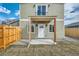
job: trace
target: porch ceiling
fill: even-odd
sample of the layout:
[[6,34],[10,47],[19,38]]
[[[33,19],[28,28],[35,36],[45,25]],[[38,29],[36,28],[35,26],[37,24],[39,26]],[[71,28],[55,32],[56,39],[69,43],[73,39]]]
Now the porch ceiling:
[[53,21],[53,17],[51,16],[31,16],[31,21],[34,23],[49,23],[52,19]]

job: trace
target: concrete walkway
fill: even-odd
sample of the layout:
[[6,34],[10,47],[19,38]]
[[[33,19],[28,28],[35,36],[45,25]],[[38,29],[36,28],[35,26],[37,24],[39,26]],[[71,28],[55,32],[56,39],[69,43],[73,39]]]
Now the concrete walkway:
[[[50,45],[54,44],[54,43],[52,39],[32,39],[30,42],[30,44],[34,45],[37,44],[45,44]],[[29,40],[27,39],[21,39],[21,40],[14,43],[13,45],[23,45],[27,46],[29,42]],[[64,37],[66,38],[59,40],[62,41],[66,41],[75,42],[79,42],[79,40],[78,39],[74,39],[69,37]]]
[[56,45],[51,45],[47,44],[46,46],[46,44],[42,45],[32,45],[36,43],[42,42],[44,43],[45,41],[45,43],[51,43],[51,39],[47,40],[49,39],[45,40],[44,41],[44,42],[43,41],[44,40],[40,39],[35,40],[35,39],[31,41],[32,46],[31,44],[29,48],[26,47],[28,46],[26,46],[29,41],[25,39],[21,39],[18,43],[18,41],[15,43],[13,43],[15,44],[9,47],[4,51],[0,52],[0,55],[5,56],[79,56],[79,40],[77,39],[70,38],[68,37],[64,37],[66,38],[59,40],[61,41],[58,41]]
[[25,39],[21,39],[21,40],[14,43],[13,45],[28,45],[28,43],[29,41]]
[[79,42],[79,39],[77,39],[69,37],[66,37],[62,40],[66,41],[77,42]]
[[[4,52],[0,52],[0,55],[4,55],[4,56],[79,56],[79,40],[76,39],[73,39],[73,38],[72,39],[68,37],[66,37],[66,38],[61,40],[62,40],[57,42],[57,44],[56,45],[46,45],[46,44],[45,45],[30,45],[30,47],[28,49],[26,45],[28,43],[27,40],[24,39],[21,39],[21,41],[18,42],[16,42],[17,45],[12,45],[11,47],[7,48]],[[31,42],[35,44],[37,41],[38,43],[41,42],[41,41],[40,41],[41,39],[39,40],[38,38],[37,40],[32,40]],[[42,41],[44,43],[45,42],[45,43],[50,43],[50,39],[49,42],[48,42],[48,40],[47,41],[44,40],[44,42]],[[19,44],[23,46],[16,46],[19,45]],[[23,44],[25,44],[23,45]],[[38,41],[37,40],[38,40]],[[24,46],[25,45],[25,46]]]

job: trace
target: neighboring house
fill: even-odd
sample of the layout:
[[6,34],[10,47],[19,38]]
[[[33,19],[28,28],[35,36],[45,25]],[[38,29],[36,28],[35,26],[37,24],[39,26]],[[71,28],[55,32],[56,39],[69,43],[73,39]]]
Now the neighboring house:
[[79,28],[79,22],[75,22],[67,25],[64,26],[67,28]]
[[19,20],[13,19],[8,19],[10,20],[2,21],[1,25],[8,25],[15,26],[19,26]]
[[[22,38],[24,39],[28,39],[28,38],[32,39],[36,39],[40,38],[41,40],[41,38],[46,39],[50,39],[54,40],[55,36],[54,37],[55,33],[54,33],[56,29],[56,38],[57,40],[65,38],[64,37],[64,4],[62,3],[49,3],[51,4],[47,3],[43,4],[45,3],[27,3],[25,4],[21,4],[20,9],[21,18],[20,21],[20,26],[22,29]],[[55,17],[56,21],[55,23],[54,19]],[[53,26],[56,25],[56,28]]]
[[7,23],[8,25],[15,26],[19,26],[19,20],[13,19],[12,20],[8,20]]

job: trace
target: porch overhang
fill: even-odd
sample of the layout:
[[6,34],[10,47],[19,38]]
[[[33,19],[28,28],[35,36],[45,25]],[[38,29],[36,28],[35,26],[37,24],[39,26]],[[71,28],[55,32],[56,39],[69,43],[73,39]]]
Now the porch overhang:
[[50,22],[50,21],[54,19],[55,16],[29,16],[32,23],[41,23],[46,24]]
[[29,24],[29,42],[30,40],[28,47],[30,46],[30,41],[31,43],[32,37],[31,28],[32,22],[37,23],[48,23],[52,20],[54,20],[54,42],[56,45],[56,16],[29,16],[29,21],[30,19]]

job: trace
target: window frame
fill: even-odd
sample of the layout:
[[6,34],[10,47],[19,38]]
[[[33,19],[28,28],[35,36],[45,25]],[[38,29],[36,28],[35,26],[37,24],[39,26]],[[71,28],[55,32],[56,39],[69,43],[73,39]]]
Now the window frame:
[[[48,11],[48,4],[36,4],[36,7],[35,12],[37,16],[46,16]],[[39,15],[37,14],[38,10],[38,6],[46,6],[46,15]]]
[[54,25],[51,24],[49,24],[48,27],[49,30],[47,31],[51,33],[50,28],[51,25],[53,26],[53,31],[51,32],[54,32]]

